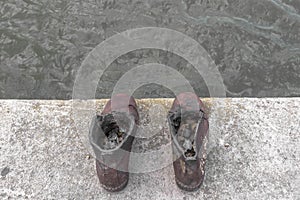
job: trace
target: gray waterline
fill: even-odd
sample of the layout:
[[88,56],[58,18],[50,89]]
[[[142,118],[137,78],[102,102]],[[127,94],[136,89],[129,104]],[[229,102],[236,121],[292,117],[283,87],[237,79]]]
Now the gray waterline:
[[[73,86],[76,74],[83,60],[94,47],[115,34],[129,29],[141,27],[163,27],[182,32],[197,41],[204,47],[214,61],[223,78],[227,91],[227,96],[234,97],[281,97],[300,96],[300,1],[263,0],[209,1],[135,1],[102,1],[98,0],[82,1],[57,1],[9,0],[11,1],[0,1],[0,98],[5,99],[13,98],[20,99],[71,99]],[[147,63],[160,63],[171,67],[177,70],[188,79],[198,95],[205,97],[209,94],[202,77],[195,73],[195,69],[185,60],[177,55],[156,49],[145,49],[131,52],[124,55],[115,60],[101,78],[97,88],[96,98],[109,98],[114,86],[124,73],[135,67]],[[133,94],[137,97],[173,97],[172,92],[164,87],[154,84],[143,86]]]

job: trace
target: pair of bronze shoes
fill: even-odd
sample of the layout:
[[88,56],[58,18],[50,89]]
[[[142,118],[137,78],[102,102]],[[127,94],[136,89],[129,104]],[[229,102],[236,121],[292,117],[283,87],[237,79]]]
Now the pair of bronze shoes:
[[[99,181],[103,188],[111,192],[116,192],[125,188],[129,179],[128,165],[132,145],[139,121],[139,116],[136,103],[133,97],[123,94],[118,94],[111,98],[100,115],[98,115],[93,119],[89,136],[90,142],[96,155],[96,168]],[[199,188],[204,180],[206,153],[206,147],[208,135],[208,120],[202,101],[193,93],[181,93],[176,98],[168,114],[168,121],[172,139],[173,156],[174,160],[173,164],[176,182],[179,188],[188,191],[193,191]]]

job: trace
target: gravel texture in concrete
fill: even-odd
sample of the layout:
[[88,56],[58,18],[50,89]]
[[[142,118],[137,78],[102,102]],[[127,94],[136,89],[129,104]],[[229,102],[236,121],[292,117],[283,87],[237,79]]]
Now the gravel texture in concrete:
[[[300,199],[299,187],[300,179],[300,98],[279,98],[269,99],[245,98],[219,99],[205,99],[204,101],[208,108],[210,119],[210,137],[208,158],[204,183],[198,191],[189,193],[179,190],[175,183],[173,169],[171,163],[157,167],[157,171],[152,171],[157,163],[154,159],[147,162],[140,160],[140,165],[145,167],[138,173],[131,174],[128,186],[122,192],[115,194],[108,193],[100,187],[96,175],[94,158],[85,141],[88,132],[87,128],[90,121],[90,116],[84,113],[91,101],[77,101],[76,106],[78,113],[74,112],[74,101],[24,100],[0,100],[0,148],[1,152],[0,161],[0,199],[156,199],[281,199]],[[141,122],[138,136],[134,144],[134,151],[138,153],[157,151],[171,143],[165,116],[172,103],[172,99],[144,99],[138,101]],[[107,100],[95,101],[99,112]],[[167,161],[171,154],[167,153],[160,155]],[[74,114],[81,116],[79,125]],[[144,169],[151,172],[142,173]],[[135,163],[131,163],[134,169]]]

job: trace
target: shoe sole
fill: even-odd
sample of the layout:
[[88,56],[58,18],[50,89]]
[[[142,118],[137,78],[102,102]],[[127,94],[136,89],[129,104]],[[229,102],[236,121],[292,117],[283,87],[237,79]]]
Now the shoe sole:
[[181,182],[175,177],[175,181],[179,189],[180,187],[180,189],[185,191],[192,192],[198,190],[201,186],[203,184],[205,173],[204,173],[201,178],[200,184],[199,182],[196,186],[193,187],[186,185]]

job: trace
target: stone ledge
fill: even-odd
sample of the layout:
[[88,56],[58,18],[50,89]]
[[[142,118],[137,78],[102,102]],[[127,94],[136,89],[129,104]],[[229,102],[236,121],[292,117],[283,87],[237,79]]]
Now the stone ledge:
[[[48,100],[0,100],[0,134],[0,145],[1,149],[0,166],[1,173],[0,188],[0,199],[110,199],[296,199],[300,197],[298,186],[300,185],[300,98],[225,98],[216,98],[214,99],[204,99],[210,115],[210,144],[206,176],[203,186],[197,192],[187,193],[182,191],[176,187],[173,172],[172,165],[167,166],[160,170],[148,173],[131,174],[128,186],[125,190],[117,194],[109,194],[100,187],[96,176],[94,159],[85,146],[84,136],[88,133],[84,128],[75,126],[74,114],[72,116],[72,101]],[[143,99],[138,101],[143,131],[152,130],[148,123],[158,124],[159,129],[165,128],[165,120],[161,120],[171,105],[173,99]],[[135,148],[147,151],[159,148],[161,144],[168,144],[169,140],[168,130],[152,141],[135,141]],[[83,114],[82,123],[89,124],[89,117],[83,113],[91,101],[76,102]],[[97,109],[101,110],[107,100],[97,100]]]

